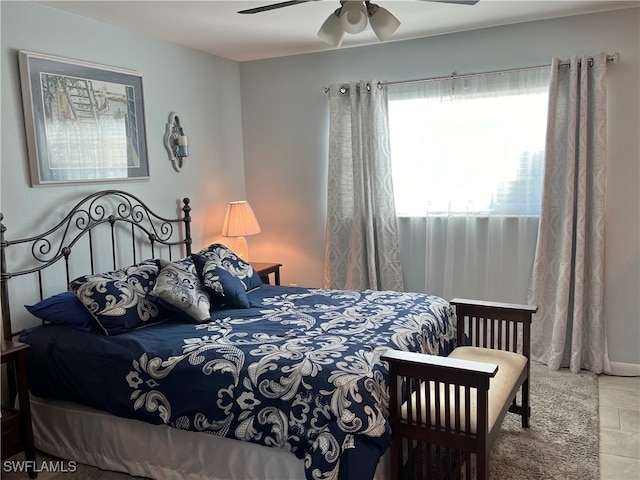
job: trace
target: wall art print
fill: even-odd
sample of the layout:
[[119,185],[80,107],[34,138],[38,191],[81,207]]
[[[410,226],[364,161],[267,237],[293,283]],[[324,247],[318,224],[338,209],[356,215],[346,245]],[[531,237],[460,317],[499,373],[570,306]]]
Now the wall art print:
[[19,51],[19,60],[31,185],[38,186],[58,184],[144,180],[149,178],[142,82],[142,75],[134,71],[27,51]]

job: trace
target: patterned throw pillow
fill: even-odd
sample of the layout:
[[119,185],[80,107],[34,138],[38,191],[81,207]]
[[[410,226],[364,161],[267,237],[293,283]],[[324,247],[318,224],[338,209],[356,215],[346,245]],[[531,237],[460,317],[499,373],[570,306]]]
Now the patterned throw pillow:
[[174,262],[160,259],[158,262],[160,269],[156,283],[150,294],[158,298],[171,309],[176,311],[194,322],[199,323],[209,320],[210,316],[210,301],[209,296],[203,288],[191,259],[184,259]]
[[213,244],[197,253],[204,256],[209,260],[228,271],[232,275],[240,280],[244,286],[245,291],[249,292],[262,286],[262,281],[259,276],[254,270],[251,265],[240,258],[232,251],[227,247],[221,244]]
[[167,318],[166,314],[149,295],[155,283],[158,273],[158,266],[155,260],[147,260],[123,269],[105,273],[81,276],[70,282],[69,288],[98,322],[107,335],[114,335],[160,322]]
[[249,302],[244,285],[238,278],[234,276],[215,262],[202,255],[194,254],[192,258],[201,281],[205,289],[210,292],[211,305],[216,308],[249,308]]

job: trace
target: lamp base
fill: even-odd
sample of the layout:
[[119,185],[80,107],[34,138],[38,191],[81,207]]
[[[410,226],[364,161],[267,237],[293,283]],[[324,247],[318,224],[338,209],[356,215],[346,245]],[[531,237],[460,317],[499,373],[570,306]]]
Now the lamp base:
[[247,262],[249,262],[249,258],[248,245],[245,237],[241,236],[236,238],[235,250],[234,251],[238,257]]

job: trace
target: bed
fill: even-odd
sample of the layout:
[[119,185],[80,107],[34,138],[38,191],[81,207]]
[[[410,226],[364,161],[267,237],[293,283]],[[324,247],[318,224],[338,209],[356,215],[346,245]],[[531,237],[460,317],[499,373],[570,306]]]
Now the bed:
[[[384,458],[390,444],[388,366],[379,357],[390,348],[446,356],[455,346],[456,330],[450,305],[440,297],[406,292],[347,291],[265,285],[249,266],[220,243],[192,249],[190,200],[175,203],[178,216],[160,217],[135,196],[121,190],[105,190],[80,199],[59,222],[42,233],[19,239],[8,238],[9,219],[2,219],[2,287],[3,335],[28,343],[27,360],[36,447],[54,455],[103,468],[154,478],[287,479],[354,479],[389,478]],[[39,310],[50,303],[63,310],[62,320]],[[23,306],[44,320],[41,325]]]

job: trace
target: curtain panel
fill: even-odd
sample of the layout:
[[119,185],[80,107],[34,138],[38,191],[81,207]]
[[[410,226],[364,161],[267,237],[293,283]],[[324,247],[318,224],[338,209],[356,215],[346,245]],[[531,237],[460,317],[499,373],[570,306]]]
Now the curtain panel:
[[427,292],[449,299],[456,297],[471,298],[522,304],[526,302],[534,259],[539,217],[535,216],[516,217],[490,216],[442,215],[444,216],[401,217],[397,220],[405,287],[407,291]]
[[561,66],[558,58],[553,59],[550,88],[545,173],[541,216],[530,296],[529,300],[539,308],[532,330],[532,357],[546,364],[553,370],[568,366],[575,374],[582,368],[601,373],[606,360],[604,306],[604,253],[606,162],[606,73],[607,55],[602,53],[592,58],[573,56],[567,66]]
[[367,289],[400,291],[404,290],[398,243],[392,175],[391,170],[388,125],[388,104],[386,91],[375,79],[342,85],[331,85],[328,90],[330,114],[327,221],[325,245],[324,287],[329,288],[362,290]]

